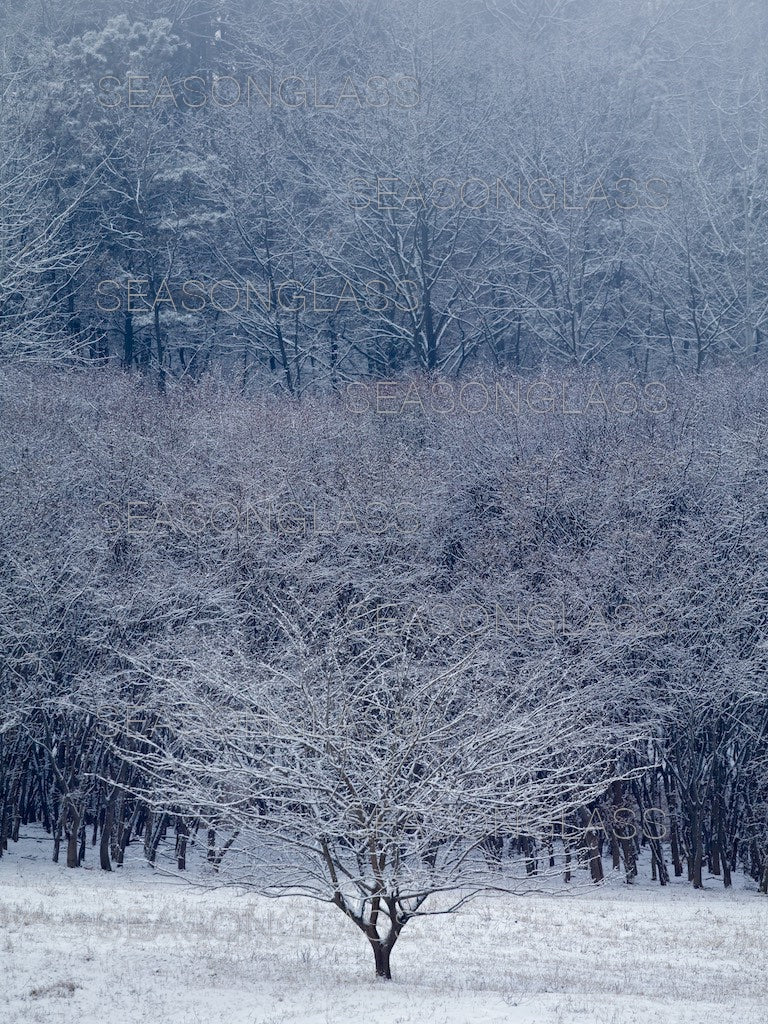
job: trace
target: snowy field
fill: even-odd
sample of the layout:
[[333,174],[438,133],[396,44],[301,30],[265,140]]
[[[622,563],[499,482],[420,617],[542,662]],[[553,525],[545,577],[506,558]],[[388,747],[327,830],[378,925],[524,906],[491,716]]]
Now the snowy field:
[[741,888],[727,894],[713,878],[704,894],[678,883],[665,891],[647,886],[629,889],[619,884],[582,890],[577,897],[509,897],[477,902],[457,916],[410,922],[393,954],[394,982],[374,981],[369,946],[338,911],[300,901],[271,901],[229,890],[203,892],[171,876],[159,876],[137,861],[110,875],[91,869],[72,871],[49,863],[50,841],[17,843],[0,861],[0,1019],[6,1024],[72,1022],[79,1024],[130,1024],[152,1020],[173,1024],[354,1024],[379,1020],[394,1024],[698,1024],[764,1024],[768,1017],[768,900]]

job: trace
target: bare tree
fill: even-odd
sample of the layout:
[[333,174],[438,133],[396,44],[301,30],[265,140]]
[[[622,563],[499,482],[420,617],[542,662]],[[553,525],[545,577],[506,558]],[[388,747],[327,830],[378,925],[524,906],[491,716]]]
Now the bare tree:
[[180,808],[229,836],[233,846],[218,874],[274,896],[301,895],[335,904],[363,933],[373,949],[377,976],[391,978],[390,956],[405,923],[416,915],[448,912],[484,891],[520,891],[526,875],[490,864],[482,849],[490,836],[542,833],[605,789],[615,758],[615,739],[601,723],[599,701],[583,682],[570,679],[562,666],[509,678],[502,665],[469,645],[429,643],[419,653],[380,634],[370,613],[353,608],[329,626],[325,615],[288,617],[276,609],[277,644],[269,659],[243,658],[244,638],[233,647],[195,651],[190,636],[174,660],[165,659],[150,700],[158,724],[151,736],[135,736],[139,749],[124,754],[152,780],[142,795],[160,809]]

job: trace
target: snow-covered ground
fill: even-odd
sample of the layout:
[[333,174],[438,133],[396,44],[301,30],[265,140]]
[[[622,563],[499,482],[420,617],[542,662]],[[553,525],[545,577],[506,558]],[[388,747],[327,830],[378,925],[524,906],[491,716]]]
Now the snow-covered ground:
[[49,863],[50,842],[26,840],[0,859],[0,1018],[4,1023],[155,1024],[357,1024],[383,1020],[390,1024],[704,1024],[764,1024],[768,1019],[768,899],[740,887],[726,893],[714,879],[703,894],[678,883],[667,889],[610,885],[571,897],[531,896],[480,901],[459,915],[409,922],[393,955],[394,982],[375,982],[368,944],[337,910],[300,901],[271,901],[231,890],[203,891],[135,862],[112,874],[86,869],[74,871]]

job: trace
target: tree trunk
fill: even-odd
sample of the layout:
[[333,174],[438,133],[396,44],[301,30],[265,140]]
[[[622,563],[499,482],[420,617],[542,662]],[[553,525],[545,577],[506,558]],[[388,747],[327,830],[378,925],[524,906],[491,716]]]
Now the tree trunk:
[[728,856],[724,825],[724,814],[720,813],[717,842],[717,848],[719,853],[722,867],[724,887],[730,888],[732,884],[731,869]]
[[67,868],[77,868],[80,862],[78,854],[78,844],[80,824],[80,817],[73,807],[72,814],[71,830],[69,834],[67,848]]
[[100,858],[100,868],[105,871],[112,871],[110,855],[110,847],[112,838],[114,819],[114,798],[109,798],[105,811],[102,829],[99,854]]
[[181,815],[177,815],[176,820],[176,830],[177,834],[176,843],[176,850],[178,870],[186,870],[186,855],[188,836],[189,834],[186,822]]
[[683,867],[680,855],[678,826],[676,816],[670,815],[670,850],[674,868],[675,877],[681,877],[683,873]]
[[703,861],[703,842],[701,820],[701,810],[699,806],[695,805],[694,811],[691,824],[692,828],[692,880],[694,888],[699,889],[703,889],[703,877],[702,873]]
[[54,837],[53,852],[52,861],[58,864],[63,830],[63,819],[59,816]]
[[522,845],[525,858],[526,873],[530,876],[538,874],[538,860],[536,853],[535,841],[532,837],[524,836],[522,840]]
[[710,875],[719,876],[721,873],[721,865],[720,850],[717,839],[713,837],[710,842],[709,850],[710,850],[708,859]]
[[658,878],[660,885],[664,886],[669,883],[669,873],[664,858],[662,845],[659,840],[655,839],[649,839],[649,843],[651,848],[652,862],[654,869],[653,875],[655,880]]
[[617,814],[622,812],[623,800],[622,786],[620,781],[615,781],[611,786],[613,801],[613,826],[610,833],[610,844],[613,870],[618,870],[621,866],[621,848],[616,826],[616,820]]
[[673,864],[675,877],[681,877],[683,873],[683,866],[680,851],[679,823],[678,805],[674,781],[667,773],[663,773],[664,786],[670,825],[670,851]]
[[130,311],[125,313],[123,333],[123,367],[129,369],[132,367],[134,359],[134,335],[132,314]]
[[604,873],[599,842],[597,834],[590,826],[591,817],[585,809],[580,809],[580,815],[585,828],[582,841],[584,852],[588,856],[591,879],[597,884],[604,880]]
[[626,884],[632,884],[638,873],[635,851],[632,840],[627,838],[621,838],[620,844],[624,865]]
[[376,976],[385,980],[392,980],[390,961],[392,946],[390,943],[371,939],[370,941],[374,953],[375,963],[375,970]]

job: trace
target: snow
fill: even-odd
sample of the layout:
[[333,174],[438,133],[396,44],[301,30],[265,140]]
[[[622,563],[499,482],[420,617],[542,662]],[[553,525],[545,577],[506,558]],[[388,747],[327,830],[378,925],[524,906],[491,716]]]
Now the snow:
[[378,982],[372,978],[372,956],[358,931],[335,909],[300,900],[274,901],[232,889],[204,890],[171,874],[159,874],[135,858],[113,874],[87,868],[73,871],[49,862],[50,841],[38,837],[19,841],[0,860],[0,1018],[7,1024],[164,1022],[170,1024],[349,1024],[381,1019],[394,1024],[700,1024],[763,1024],[768,1017],[768,900],[739,884],[728,893],[713,878],[703,893],[679,882],[664,890],[649,885],[588,887],[574,897],[540,895],[479,900],[458,915],[409,922],[393,955],[394,982]]

